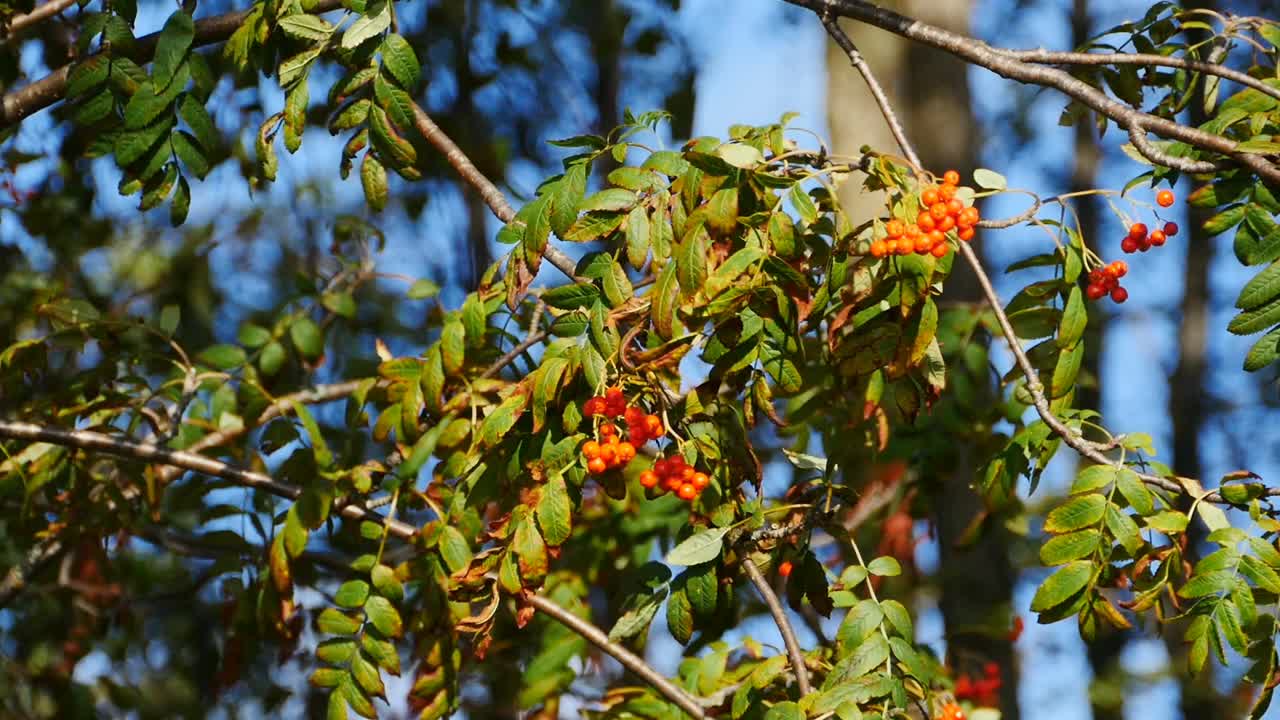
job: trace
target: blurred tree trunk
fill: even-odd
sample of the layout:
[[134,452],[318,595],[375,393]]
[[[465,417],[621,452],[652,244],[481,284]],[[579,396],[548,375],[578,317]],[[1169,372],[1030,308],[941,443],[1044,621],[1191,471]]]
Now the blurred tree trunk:
[[[1184,261],[1184,292],[1178,314],[1178,362],[1169,383],[1169,413],[1172,424],[1173,453],[1172,470],[1179,475],[1201,479],[1203,472],[1200,442],[1208,411],[1205,383],[1207,371],[1207,323],[1210,310],[1209,272],[1211,240],[1202,228],[1210,213],[1188,205],[1187,251]],[[1215,690],[1213,682],[1215,666],[1209,662],[1198,678],[1186,675],[1186,646],[1175,637],[1168,637],[1166,644],[1181,683],[1179,704],[1184,718],[1227,717],[1233,710],[1230,701]],[[1197,522],[1188,527],[1188,560],[1195,563],[1199,547],[1206,535],[1204,526]],[[1189,110],[1189,123],[1194,127],[1206,121],[1206,112],[1202,102],[1192,101]],[[1218,9],[1216,0],[1190,0],[1184,4],[1187,8]],[[1191,42],[1200,43],[1210,39],[1203,33],[1191,31]],[[1190,503],[1184,503],[1184,510],[1190,510]],[[1184,193],[1191,191],[1189,185],[1183,188]]]
[[[1015,576],[1007,550],[1010,543],[1002,526],[993,522],[977,541],[962,548],[957,541],[985,505],[971,489],[973,460],[960,448],[955,474],[946,480],[935,518],[939,533],[942,598],[940,603],[947,630],[948,650],[962,672],[976,673],[984,660],[997,663],[1002,671],[1001,707],[1005,720],[1017,720],[1017,676],[1011,642],[1002,634],[973,633],[974,627],[991,627],[995,618],[1008,618]],[[958,170],[963,178],[969,178],[978,160],[974,151],[979,145],[975,120],[964,110],[971,107],[966,65],[945,54],[856,23],[843,24],[886,91],[927,169],[939,174],[948,169]],[[828,120],[834,152],[850,155],[865,144],[888,153],[900,152],[863,80],[836,45],[828,43]],[[904,0],[894,8],[923,21],[967,34],[972,6],[971,0]],[[854,179],[842,191],[841,201],[855,224],[884,212],[884,198],[861,194]],[[947,301],[977,302],[982,300],[975,278],[964,263],[957,263],[946,292]]]
[[[1128,633],[1107,626],[1100,628],[1094,640],[1086,643],[1086,653],[1093,675],[1093,682],[1090,689],[1090,704],[1093,720],[1121,720],[1124,716],[1124,678],[1120,664],[1120,656],[1128,641]],[[1101,411],[1102,383],[1101,363],[1109,314],[1100,304],[1091,304],[1085,360],[1082,375],[1093,382],[1079,385],[1076,404],[1080,409]],[[1069,185],[1069,193],[1088,190],[1096,186],[1096,177],[1101,154],[1094,123],[1088,118],[1083,118],[1074,125],[1074,160]],[[1095,248],[1110,247],[1110,241],[1101,227],[1098,201],[1092,196],[1085,196],[1075,203],[1082,237]],[[1089,0],[1072,0],[1070,20],[1072,48],[1078,48],[1088,42],[1093,34]]]

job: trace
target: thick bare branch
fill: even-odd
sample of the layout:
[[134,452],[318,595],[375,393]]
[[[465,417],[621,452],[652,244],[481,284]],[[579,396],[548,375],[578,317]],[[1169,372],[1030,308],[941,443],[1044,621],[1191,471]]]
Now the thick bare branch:
[[975,38],[956,33],[913,19],[863,0],[784,0],[791,4],[810,9],[820,17],[840,16],[870,24],[908,39],[952,54],[974,65],[1019,82],[1055,89],[1114,121],[1125,128],[1154,133],[1165,138],[1180,141],[1204,151],[1225,155],[1270,182],[1280,184],[1280,168],[1259,155],[1237,152],[1235,141],[1135,109],[1111,97],[1097,88],[1059,68],[1027,62]]
[[1037,64],[1078,66],[1106,66],[1129,65],[1170,67],[1215,76],[1238,83],[1280,100],[1280,90],[1242,72],[1231,69],[1215,62],[1206,62],[1180,57],[1141,53],[1087,53],[1052,51],[1042,48],[1031,50],[1003,50],[1003,54],[1014,59]]
[[9,569],[5,576],[0,582],[0,608],[4,608],[27,587],[31,576],[39,572],[56,558],[62,551],[62,543],[55,539],[46,539],[31,547],[21,562]]
[[671,682],[642,659],[620,645],[610,640],[602,630],[543,596],[530,594],[526,600],[536,609],[548,615],[608,654],[694,718],[700,719],[707,716],[698,700]]
[[812,690],[808,673],[803,654],[793,628],[777,595],[754,562],[749,558],[744,558],[741,564],[749,579],[763,598],[781,634],[793,671],[796,675],[798,691],[802,697],[808,695]]

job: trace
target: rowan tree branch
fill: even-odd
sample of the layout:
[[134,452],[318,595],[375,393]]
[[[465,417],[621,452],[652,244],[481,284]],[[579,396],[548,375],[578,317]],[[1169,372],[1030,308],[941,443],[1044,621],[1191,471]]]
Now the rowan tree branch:
[[[0,102],[0,132],[35,113],[56,103],[65,96],[69,72],[74,62],[60,67],[41,79],[5,94]],[[251,10],[243,10],[201,19],[194,23],[193,47],[200,47],[224,41],[241,25]],[[138,38],[127,53],[113,52],[118,56],[122,54],[141,63],[147,62],[153,57],[161,32],[156,32]],[[315,15],[341,8],[343,0],[318,0],[310,12]]]
[[5,27],[0,27],[0,39],[6,40],[15,35],[49,18],[57,15],[76,4],[77,0],[50,0],[32,9],[31,13],[14,15]]
[[[361,380],[351,380],[328,385],[323,385],[279,397],[260,414],[252,425],[244,425],[214,432],[204,436],[183,450],[189,453],[197,453],[207,449],[223,445],[240,437],[254,429],[262,427],[272,420],[291,411],[293,403],[313,404],[326,402],[346,397],[354,393],[362,382]],[[159,470],[158,477],[161,484],[169,483],[183,471],[180,467],[170,465]]]
[[1280,168],[1256,154],[1235,152],[1236,142],[1225,137],[1189,127],[1126,105],[1084,81],[1059,68],[1028,62],[975,38],[946,30],[900,14],[863,0],[784,0],[789,3],[812,10],[821,19],[833,16],[847,17],[880,28],[921,44],[938,49],[1012,80],[1055,89],[1114,121],[1125,129],[1149,132],[1190,145],[1204,151],[1220,154],[1273,183],[1280,184]]
[[778,597],[755,563],[748,557],[743,559],[742,566],[750,580],[764,600],[780,632],[791,664],[797,679],[797,686],[801,697],[808,695],[812,690],[808,673],[803,654],[793,628]]
[[0,608],[4,608],[27,587],[31,576],[40,572],[62,552],[62,543],[54,537],[37,543],[28,550],[24,558],[16,565],[11,567],[0,582]]
[[534,594],[527,597],[529,604],[548,615],[608,654],[694,718],[701,719],[706,717],[704,710],[696,698],[674,684],[642,659],[624,647],[610,640],[601,629],[572,613],[544,596]]
[[[1022,62],[1008,58],[1003,62],[985,62],[1002,58],[1001,53],[980,41],[927,25],[860,0],[785,0],[790,3],[812,9],[842,49],[849,50],[836,34],[845,35],[832,18],[833,13],[860,20],[957,55],[1013,79],[1024,79],[1008,67],[1007,62]],[[977,254],[968,243],[959,242],[959,250],[975,273],[981,289],[999,324],[1007,346],[1013,355],[1017,366],[1026,377],[1026,386],[1038,415],[1046,425],[1070,447],[1082,456],[1099,464],[1115,465],[1097,446],[1069,427],[1053,413],[1038,374],[1020,343],[999,297]],[[1177,480],[1144,473],[1136,473],[1144,483],[1175,494],[1187,492]],[[1119,105],[1129,121],[1131,137],[1145,141],[1143,117],[1153,117]],[[896,116],[884,93],[871,90],[887,123],[897,124]],[[1069,94],[1079,89],[1072,84],[1060,85],[1060,79],[1053,78],[1026,81],[1058,88]],[[895,134],[908,157],[918,157],[907,138]],[[1203,496],[1202,501],[1224,503],[1221,494],[1215,491]],[[1266,497],[1280,496],[1280,488],[1267,488]],[[875,83],[874,75],[867,71],[862,77],[870,83]],[[1070,83],[1084,84],[1067,74]],[[1118,105],[1103,94],[1107,105]],[[1098,92],[1085,84],[1090,93]],[[1032,68],[1043,71],[1049,68]]]
[[[189,452],[169,450],[152,445],[141,444],[91,431],[66,430],[19,422],[0,421],[0,437],[50,443],[150,462],[167,464],[225,479],[243,486],[262,490],[286,499],[296,499],[302,492],[297,487],[276,481],[266,475],[233,467],[227,463]],[[705,714],[696,699],[670,682],[642,659],[610,640],[599,628],[569,612],[548,598],[534,594],[527,597],[531,605],[544,612],[610,655],[694,718],[704,718]],[[384,526],[390,535],[402,540],[413,540],[418,529],[404,522],[391,519],[354,504],[341,504],[334,507],[344,517],[354,520],[367,520]],[[0,607],[25,586],[29,572],[11,573],[0,585]],[[61,550],[56,540],[36,545],[28,554],[30,567],[48,561]]]

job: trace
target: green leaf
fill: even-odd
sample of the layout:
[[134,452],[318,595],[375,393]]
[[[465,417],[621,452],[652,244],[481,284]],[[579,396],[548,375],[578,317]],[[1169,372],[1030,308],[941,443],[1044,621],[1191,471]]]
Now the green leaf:
[[1238,309],[1245,310],[1253,309],[1280,297],[1280,260],[1272,264],[1248,282],[1242,290],[1235,304]]
[[542,489],[542,494],[536,509],[537,520],[546,543],[554,547],[563,544],[571,536],[572,507],[563,476],[557,473],[552,475]]
[[1208,236],[1215,236],[1241,223],[1245,216],[1247,206],[1237,205],[1227,208],[1204,222],[1203,228]]
[[891,577],[900,575],[902,570],[898,561],[891,556],[882,556],[874,559],[867,565],[867,570],[873,575]]
[[608,636],[609,640],[616,642],[630,638],[647,632],[652,620],[668,594],[666,587],[660,587],[657,591],[629,597],[624,606],[624,611],[610,630]]
[[974,170],[973,177],[975,185],[981,189],[988,190],[1002,191],[1007,189],[1007,180],[1003,175],[985,168],[979,168]]
[[407,295],[408,299],[417,300],[434,297],[438,295],[440,291],[439,285],[434,281],[427,279],[420,279],[415,281],[408,291]]
[[1246,208],[1243,222],[1234,239],[1233,248],[1238,260],[1243,264],[1249,266],[1272,262],[1280,256],[1280,228],[1272,218],[1270,213],[1258,204],[1250,203]]
[[1189,523],[1189,518],[1183,513],[1171,510],[1166,510],[1151,515],[1145,518],[1145,526],[1166,534],[1184,533]]
[[357,579],[344,582],[335,593],[334,601],[340,608],[353,609],[362,607],[370,594],[370,587],[368,583],[362,580]]
[[353,49],[370,39],[382,33],[390,26],[391,18],[391,0],[377,0],[366,7],[365,14],[359,17],[343,34],[340,45],[345,49]]
[[470,545],[460,531],[451,525],[446,525],[442,531],[438,543],[439,551],[451,573],[457,573],[469,567],[473,559],[473,555]]
[[841,654],[847,653],[861,644],[879,628],[885,616],[884,610],[881,605],[870,599],[866,599],[853,606],[846,615],[837,632],[837,646]]
[[706,224],[719,235],[726,235],[732,232],[737,225],[738,219],[738,188],[730,186],[716,191],[708,202]]
[[392,33],[388,35],[384,40],[380,49],[384,66],[401,86],[410,91],[416,86],[421,74],[420,64],[412,47],[401,35]]
[[132,130],[138,130],[148,125],[170,107],[172,99],[168,94],[158,92],[150,81],[141,85],[136,93],[129,99],[124,112],[125,128]]
[[289,37],[301,40],[318,41],[327,41],[334,31],[335,26],[316,15],[304,13],[296,13],[280,19],[276,25]]
[[247,358],[244,350],[238,346],[226,344],[218,344],[205,349],[197,355],[197,360],[219,370],[229,370],[243,364]]
[[207,153],[214,152],[219,144],[219,135],[216,127],[203,104],[189,94],[184,94],[177,104],[178,114],[191,130],[200,146]]
[[1258,587],[1270,593],[1280,594],[1280,574],[1266,564],[1251,555],[1245,555],[1241,557],[1239,568],[1240,573],[1250,580]]
[[650,315],[655,331],[664,339],[669,340],[673,338],[677,320],[676,313],[679,303],[679,287],[675,263],[668,263],[659,273],[653,289],[650,294]]
[[586,242],[595,240],[611,233],[619,227],[625,218],[625,214],[613,212],[588,212],[575,220],[561,237],[567,242]]
[[1280,359],[1280,327],[1277,327],[1260,339],[1250,350],[1244,362],[1244,369],[1249,372],[1255,372],[1266,367]]
[[356,653],[352,658],[350,666],[351,675],[362,690],[372,696],[381,697],[385,696],[385,689],[379,672],[376,667],[364,657],[362,653]]
[[199,147],[195,138],[186,132],[178,131],[171,135],[170,141],[173,151],[182,162],[186,170],[198,178],[202,179],[206,177],[210,169],[210,165],[203,152]]
[[526,261],[531,268],[536,268],[541,261],[541,257],[548,244],[551,230],[550,222],[551,202],[549,196],[541,195],[528,207],[527,226],[522,241]]
[[153,58],[152,75],[158,88],[162,90],[168,87],[178,67],[182,62],[191,46],[194,38],[194,24],[191,16],[185,10],[178,10],[171,14],[162,29],[158,40]]
[[571,310],[590,307],[600,300],[601,296],[600,290],[594,283],[579,283],[559,286],[548,291],[542,295],[543,301],[550,307],[562,310]]
[[[333,456],[321,431],[311,412],[305,404],[297,400],[292,400],[290,404],[297,418],[303,425],[306,432],[317,463],[320,467],[326,467],[332,464]],[[313,524],[318,525],[323,519]]]
[[1087,325],[1088,315],[1083,296],[1077,284],[1072,289],[1063,311],[1056,341],[1059,348],[1069,348],[1075,345],[1083,335]]
[[491,447],[497,444],[515,424],[526,408],[528,398],[525,394],[516,393],[506,399],[486,416],[481,426],[479,434],[481,440],[485,447]]
[[[804,720],[805,715],[797,704],[791,701],[785,701],[773,705],[764,716],[764,720]],[[733,147],[747,147],[745,146],[730,146]]]
[[347,664],[354,653],[356,648],[355,641],[347,638],[332,638],[321,642],[317,645],[315,653],[317,658],[326,663],[341,665]]
[[1132,554],[1140,552],[1144,544],[1139,528],[1131,516],[1121,511],[1114,505],[1108,504],[1105,513],[1105,524],[1107,528],[1126,550]]
[[366,152],[361,164],[361,182],[366,200],[370,208],[376,212],[384,209],[388,199],[388,176],[385,168],[372,152]]
[[1271,327],[1280,321],[1280,298],[1276,298],[1267,304],[1242,312],[1232,319],[1228,326],[1228,330],[1234,334],[1241,335],[1247,335],[1256,333]]
[[880,607],[884,614],[898,634],[902,637],[909,640],[914,639],[913,627],[910,614],[902,604],[895,600],[890,599],[881,601]]
[[726,143],[716,148],[716,154],[731,166],[749,171],[764,162],[764,157],[760,150],[750,145],[731,143]]
[[319,327],[310,317],[301,316],[291,324],[289,330],[291,339],[296,349],[305,357],[312,359],[319,357],[324,351],[324,337]]
[[1084,355],[1084,342],[1080,341],[1073,346],[1062,350],[1055,365],[1049,389],[1051,398],[1055,399],[1063,397],[1073,389]]
[[403,633],[403,624],[400,614],[387,598],[375,595],[369,597],[364,608],[368,622],[385,638],[397,638]]
[[1040,549],[1040,561],[1047,566],[1053,566],[1060,565],[1089,556],[1098,548],[1101,541],[1101,533],[1096,529],[1089,529],[1050,538]]
[[588,163],[576,163],[567,169],[563,177],[556,185],[554,192],[550,193],[551,210],[550,221],[552,230],[558,237],[565,239],[566,234],[578,218],[578,207],[585,194]]
[[691,637],[693,629],[693,613],[690,601],[683,586],[676,586],[672,588],[670,597],[667,603],[667,626],[674,639],[683,645],[688,643]]
[[384,564],[378,564],[371,569],[371,578],[373,586],[378,593],[394,602],[402,602],[404,595],[404,588],[400,581],[396,578],[395,571],[390,567]]
[[796,184],[792,188],[788,195],[790,200],[795,206],[800,217],[807,223],[812,223],[816,221],[818,217],[818,209],[812,198],[803,190],[800,184]]
[[1109,465],[1091,465],[1080,471],[1071,488],[1070,493],[1074,495],[1091,492],[1102,489],[1114,481],[1116,468]]
[[719,585],[717,572],[715,563],[709,562],[700,565],[692,566],[680,574],[684,584],[684,588],[693,609],[699,615],[708,616],[714,613],[718,604]]
[[465,327],[459,317],[453,317],[443,326],[440,344],[443,355],[443,365],[445,372],[449,375],[457,375],[465,364]]
[[587,197],[580,203],[578,208],[579,212],[604,211],[618,212],[623,211],[628,211],[636,204],[637,198],[636,192],[621,188],[607,188]]
[[1227,570],[1220,570],[1195,575],[1176,592],[1180,597],[1192,599],[1229,591],[1235,584],[1235,573]]
[[1062,533],[1074,531],[1097,524],[1102,520],[1107,503],[1106,499],[1103,495],[1095,493],[1074,497],[1052,511],[1047,515],[1044,525],[1044,531],[1054,533]]
[[1086,560],[1078,560],[1065,565],[1049,577],[1037,590],[1031,604],[1031,610],[1038,612],[1045,612],[1060,605],[1085,588],[1090,582],[1094,573],[1093,563]]
[[324,608],[317,620],[317,627],[323,633],[331,635],[351,635],[357,632],[362,624],[360,620],[343,613],[333,608]]
[[322,47],[315,47],[296,54],[281,62],[277,71],[278,84],[283,88],[287,88],[303,77],[312,64],[320,55],[322,51]]
[[483,301],[477,293],[469,293],[464,301],[461,311],[461,317],[464,328],[467,345],[472,348],[480,348],[484,346],[487,327],[487,318]]
[[259,368],[263,374],[269,377],[275,375],[283,365],[287,357],[287,351],[281,343],[273,340],[266,345],[259,356],[258,362]]
[[648,212],[643,206],[636,206],[628,215],[626,227],[626,252],[628,261],[634,269],[638,270],[643,267],[649,252],[651,231]]
[[723,547],[723,537],[728,532],[728,528],[714,528],[701,531],[691,536],[680,543],[667,554],[666,563],[670,565],[682,565],[687,566],[701,564],[713,560],[719,556]]
[[1140,515],[1148,515],[1154,512],[1154,500],[1150,491],[1133,470],[1126,467],[1117,469],[1116,476],[1117,488],[1129,503],[1132,508]]
[[691,295],[701,290],[706,280],[707,272],[707,255],[710,238],[704,226],[699,223],[688,232],[677,250],[676,263],[677,279],[684,295]]

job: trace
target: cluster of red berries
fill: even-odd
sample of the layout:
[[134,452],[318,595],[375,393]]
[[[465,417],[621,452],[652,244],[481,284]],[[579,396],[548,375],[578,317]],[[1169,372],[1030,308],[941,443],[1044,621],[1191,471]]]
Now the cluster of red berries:
[[993,662],[987,662],[984,667],[984,677],[977,679],[972,679],[966,675],[960,676],[956,681],[954,693],[957,698],[963,700],[968,699],[981,706],[999,706],[999,695],[1002,684],[998,665]]
[[950,702],[943,705],[939,715],[937,716],[937,720],[965,720],[965,714],[961,706],[954,702]]
[[979,210],[974,206],[966,206],[960,198],[956,197],[960,178],[958,172],[950,170],[944,174],[942,185],[925,188],[919,198],[921,209],[914,223],[907,223],[896,218],[886,222],[886,237],[872,241],[869,252],[873,257],[880,258],[890,255],[931,254],[938,259],[943,257],[951,250],[946,238],[952,232],[958,240],[968,242],[974,237],[977,225],[981,218]]
[[659,458],[650,470],[643,471],[639,478],[640,484],[647,489],[655,489],[660,494],[664,492],[672,492],[682,499],[692,503],[711,482],[708,475],[687,464],[681,455],[674,455],[669,458]]
[[1143,223],[1135,223],[1129,228],[1129,232],[1120,244],[1123,252],[1131,254],[1135,252],[1145,252],[1152,248],[1164,245],[1168,238],[1177,234],[1179,227],[1175,222],[1165,222],[1164,227],[1149,231],[1147,225]]
[[1128,291],[1119,285],[1119,279],[1128,273],[1127,263],[1121,260],[1116,260],[1104,267],[1092,270],[1089,274],[1089,283],[1086,289],[1086,295],[1090,300],[1097,301],[1108,295],[1116,303],[1124,303],[1128,298]]
[[[600,475],[611,469],[622,467],[636,457],[637,449],[649,441],[665,436],[666,431],[660,418],[655,415],[648,414],[640,407],[627,404],[620,387],[610,387],[604,396],[594,396],[584,403],[584,415],[590,418],[599,417],[607,418],[599,427],[599,440],[587,440],[581,448],[582,455],[587,461],[587,470],[594,475]],[[614,421],[621,416],[627,426],[627,439],[623,440]]]

